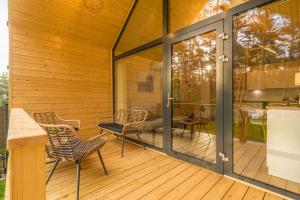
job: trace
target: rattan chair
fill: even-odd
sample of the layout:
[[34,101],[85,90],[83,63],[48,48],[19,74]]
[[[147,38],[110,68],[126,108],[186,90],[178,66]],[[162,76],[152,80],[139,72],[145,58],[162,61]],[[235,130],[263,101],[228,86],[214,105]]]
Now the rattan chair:
[[85,159],[89,155],[94,152],[97,152],[99,158],[102,166],[106,175],[108,175],[100,152],[100,148],[104,145],[107,140],[107,136],[105,140],[102,135],[89,139],[84,139],[86,140],[81,139],[76,136],[76,132],[74,128],[68,125],[58,125],[42,124],[40,123],[41,127],[42,127],[47,131],[49,139],[48,143],[46,145],[46,151],[49,157],[55,159],[55,163],[46,181],[46,185],[49,182],[58,164],[62,160],[66,160],[75,162],[77,167],[77,192],[76,199],[79,199],[80,179],[80,171],[81,167],[80,165],[81,161]]
[[38,112],[32,113],[33,120],[34,119],[39,123],[45,124],[62,125],[68,125],[72,127],[76,130],[78,131],[80,128],[80,121],[78,120],[65,120],[60,117],[57,113],[51,111],[49,112]]
[[148,111],[144,110],[135,110],[125,109],[121,109],[113,116],[113,120],[110,120],[110,122],[106,122],[108,118],[99,118],[97,122],[98,125],[100,129],[100,135],[104,131],[110,132],[116,135],[121,137],[122,142],[121,153],[121,157],[123,157],[124,151],[124,137],[128,134],[136,134],[140,142],[144,149],[146,149],[144,144],[141,138],[140,139],[140,135],[143,130],[144,124],[148,114]]

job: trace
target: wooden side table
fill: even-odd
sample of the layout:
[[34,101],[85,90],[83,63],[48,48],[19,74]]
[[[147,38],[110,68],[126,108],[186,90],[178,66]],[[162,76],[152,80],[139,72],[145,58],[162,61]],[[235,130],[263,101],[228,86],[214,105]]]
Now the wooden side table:
[[193,137],[195,130],[195,126],[199,126],[205,128],[206,130],[206,128],[203,123],[203,121],[199,120],[179,120],[174,122],[177,122],[175,123],[183,124],[184,127],[181,136],[182,137],[184,133],[184,130],[189,130],[190,132],[190,138],[193,139]]

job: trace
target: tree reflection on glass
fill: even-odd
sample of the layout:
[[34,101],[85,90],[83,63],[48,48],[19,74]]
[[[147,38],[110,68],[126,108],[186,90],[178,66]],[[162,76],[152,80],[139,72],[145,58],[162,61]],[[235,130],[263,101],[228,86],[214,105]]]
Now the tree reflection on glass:
[[[234,18],[234,28],[233,32],[234,46],[234,67],[235,79],[237,82],[235,86],[235,103],[239,105],[244,99],[248,88],[247,84],[248,72],[264,72],[257,80],[261,82],[261,85],[257,86],[259,90],[265,87],[274,88],[283,86],[275,86],[275,84],[280,84],[279,78],[272,78],[274,82],[263,81],[265,77],[270,79],[269,73],[275,73],[282,74],[290,69],[288,68],[299,68],[296,63],[290,64],[300,59],[300,27],[296,15],[298,7],[295,0],[284,0],[259,8],[252,9],[239,15]],[[271,84],[272,86],[267,86]]]
[[240,66],[261,64],[262,65],[278,62],[283,62],[285,61],[299,59],[300,55],[300,31],[299,29],[292,20],[290,15],[278,12],[277,10],[271,7],[264,8],[260,8],[254,9],[235,17],[234,24],[234,34],[235,46],[234,48],[236,53],[235,62],[236,67]]
[[231,7],[231,1],[229,0],[209,0],[203,7],[199,12],[197,17],[195,18],[194,22],[196,22],[212,16],[223,12]]
[[[184,102],[191,102],[196,93],[202,92],[198,88],[205,82],[216,82],[216,33],[212,32],[197,36],[173,45],[172,54],[172,75],[174,84],[178,86],[173,88],[174,89],[173,94],[175,98],[175,101],[180,99]],[[180,85],[179,81],[183,82]]]

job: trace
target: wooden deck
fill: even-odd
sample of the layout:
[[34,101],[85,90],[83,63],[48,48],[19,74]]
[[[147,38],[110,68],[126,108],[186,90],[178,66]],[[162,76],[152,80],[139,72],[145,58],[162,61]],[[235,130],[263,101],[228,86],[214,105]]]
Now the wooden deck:
[[253,142],[250,141],[245,143],[241,143],[237,140],[235,140],[234,145],[234,173],[257,180],[295,193],[300,194],[300,184],[277,177],[268,174],[268,169],[266,163],[266,147],[265,143]]
[[[268,170],[266,164],[266,145],[261,142],[248,141],[244,143],[240,143],[238,139],[234,139],[234,173],[257,180],[295,193],[300,194],[300,184],[290,181],[285,180],[278,177],[272,176],[268,174]],[[178,134],[173,134],[173,150],[192,156],[199,159],[202,159],[209,162],[216,163],[216,140],[215,135],[210,134],[211,140],[209,138],[206,133],[196,134],[192,141],[188,132],[182,137],[178,136]],[[145,142],[161,147],[162,143],[162,134],[156,134],[154,138],[152,134],[146,133],[141,135]]]
[[[163,199],[165,200],[182,199],[188,200],[199,199],[215,200],[220,199],[235,199],[233,200],[243,199],[271,200],[283,199],[276,196],[248,186],[199,167],[165,155],[156,152],[151,150],[144,150],[140,147],[130,143],[126,143],[125,150],[125,155],[122,159],[120,156],[120,142],[112,138],[103,148],[102,153],[109,175],[105,175],[96,154],[92,155],[82,163],[80,199],[126,199],[130,200],[139,199],[146,199],[150,200]],[[47,188],[47,199],[74,199],[76,190],[76,175],[74,162],[66,162],[59,165],[51,180]],[[47,164],[47,171],[48,173],[53,164]]]

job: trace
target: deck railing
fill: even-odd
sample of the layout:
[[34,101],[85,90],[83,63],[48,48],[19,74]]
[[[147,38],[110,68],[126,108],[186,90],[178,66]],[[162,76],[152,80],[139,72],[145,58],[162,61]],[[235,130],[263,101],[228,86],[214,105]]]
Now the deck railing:
[[45,170],[45,144],[47,140],[47,134],[22,108],[13,108],[11,110],[7,142],[7,146],[9,150],[8,171],[5,198],[7,200],[42,200],[46,199]]

